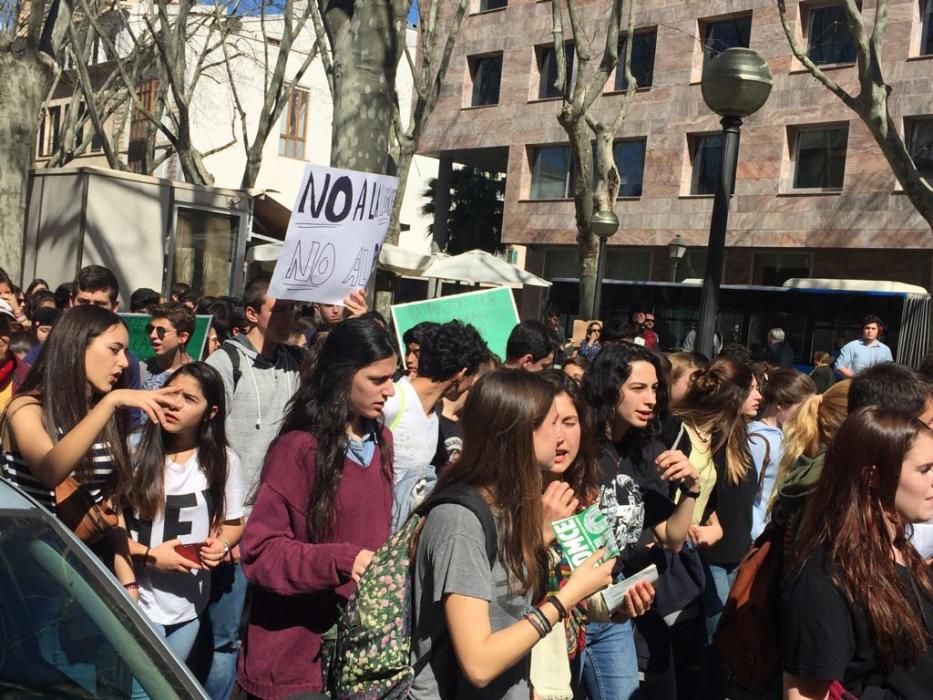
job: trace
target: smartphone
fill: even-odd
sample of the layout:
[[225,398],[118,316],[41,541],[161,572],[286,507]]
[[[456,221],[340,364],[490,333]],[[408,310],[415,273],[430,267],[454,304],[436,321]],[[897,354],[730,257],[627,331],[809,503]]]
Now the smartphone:
[[180,544],[174,547],[175,551],[183,557],[200,566],[202,564],[200,554],[200,549],[204,546],[205,542],[198,542],[200,543]]

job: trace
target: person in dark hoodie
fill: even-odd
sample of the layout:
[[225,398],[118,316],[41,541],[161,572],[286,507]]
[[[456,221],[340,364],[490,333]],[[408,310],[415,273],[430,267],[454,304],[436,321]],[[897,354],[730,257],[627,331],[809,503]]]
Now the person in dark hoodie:
[[[246,331],[228,339],[205,361],[220,373],[225,385],[227,413],[226,430],[232,447],[241,459],[245,499],[244,512],[248,520],[266,452],[278,432],[288,403],[299,386],[299,374],[306,351],[286,344],[293,319],[293,302],[274,298],[267,293],[270,281],[269,276],[258,276],[248,283],[244,292],[244,313],[247,324]],[[227,566],[219,566],[212,577],[211,605],[208,609],[209,626],[213,653],[208,670],[201,668],[199,674],[211,698],[229,698],[235,679],[240,624],[245,602],[247,583],[238,564],[239,550],[234,548]],[[347,299],[345,304],[355,315],[368,310],[361,289]]]
[[334,326],[323,345],[317,365],[303,376],[296,394],[290,402],[279,433],[266,458],[256,499],[242,542],[242,565],[247,578],[254,585],[247,632],[238,666],[238,683],[251,696],[273,700],[323,692],[322,635],[332,626],[377,549],[389,537],[392,505],[391,434],[380,420],[385,401],[394,393],[392,380],[398,358],[387,330],[364,319],[351,319]]

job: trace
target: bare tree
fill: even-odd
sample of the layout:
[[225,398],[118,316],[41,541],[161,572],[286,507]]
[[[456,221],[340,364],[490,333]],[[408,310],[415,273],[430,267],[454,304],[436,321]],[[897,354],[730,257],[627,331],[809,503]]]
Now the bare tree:
[[[604,46],[601,55],[596,55],[587,29],[591,29],[595,22],[584,24],[580,15],[585,5],[578,0],[553,0],[552,5],[552,25],[558,74],[555,86],[564,96],[558,120],[568,136],[570,142],[576,224],[580,266],[580,301],[579,312],[582,318],[590,313],[596,293],[596,273],[598,258],[598,239],[590,226],[594,211],[613,211],[621,182],[613,151],[614,138],[622,128],[629,104],[637,89],[637,84],[631,70],[631,58],[634,35],[634,17],[636,0],[628,1],[627,28],[624,67],[627,85],[613,120],[607,123],[597,119],[592,108],[602,94],[611,75],[618,65],[622,0],[611,0]],[[563,7],[567,10],[575,52],[575,77],[569,90],[563,22]]]
[[393,156],[397,165],[396,173],[399,178],[399,184],[386,238],[387,243],[398,244],[401,209],[413,157],[417,151],[421,135],[432,114],[449,66],[461,24],[467,8],[468,0],[455,0],[445,7],[441,0],[435,0],[429,4],[427,15],[421,17],[417,55],[413,57],[407,42],[403,40],[405,61],[412,74],[413,88],[413,102],[406,126],[396,84],[392,85],[392,124]]
[[933,227],[933,188],[918,171],[890,112],[888,100],[892,87],[885,81],[882,60],[882,47],[888,20],[888,0],[876,0],[874,18],[871,28],[867,26],[866,15],[856,0],[843,0],[846,22],[853,36],[856,49],[859,91],[854,95],[842,87],[810,59],[806,49],[800,45],[789,17],[786,0],[777,0],[782,27],[795,57],[820,83],[834,94],[862,120],[875,140],[908,198],[923,218]]
[[29,171],[33,165],[42,106],[60,70],[57,58],[64,42],[71,15],[71,4],[66,0],[0,0],[0,75],[3,79],[0,89],[0,264],[15,280],[20,276],[27,181]]

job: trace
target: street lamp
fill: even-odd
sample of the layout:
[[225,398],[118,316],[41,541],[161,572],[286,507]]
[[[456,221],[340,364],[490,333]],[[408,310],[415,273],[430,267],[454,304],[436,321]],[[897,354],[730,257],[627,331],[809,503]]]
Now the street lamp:
[[697,348],[708,357],[712,357],[713,341],[718,313],[719,290],[722,278],[725,241],[730,196],[734,186],[740,129],[743,119],[761,108],[769,97],[774,82],[766,61],[755,51],[745,48],[729,48],[705,65],[701,81],[702,96],[708,107],[722,117],[723,133],[720,168],[716,185],[708,245],[706,269],[703,283],[697,339]]
[[600,210],[594,213],[590,221],[590,229],[599,239],[598,259],[594,295],[589,319],[598,319],[601,305],[601,291],[606,263],[606,247],[607,239],[614,235],[619,226],[619,220],[612,210]]
[[672,267],[671,274],[671,282],[677,282],[677,271],[679,263],[685,254],[687,248],[681,236],[678,234],[668,244],[667,248]]

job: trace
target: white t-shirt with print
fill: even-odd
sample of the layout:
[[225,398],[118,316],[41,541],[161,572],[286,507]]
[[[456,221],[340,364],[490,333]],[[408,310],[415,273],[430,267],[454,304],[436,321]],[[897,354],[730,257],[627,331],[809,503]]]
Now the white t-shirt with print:
[[395,384],[395,394],[387,399],[383,409],[385,424],[391,430],[393,437],[393,467],[396,484],[400,481],[407,470],[423,468],[431,465],[437,450],[439,430],[437,414],[433,411],[426,415],[419,396],[406,377]]
[[[165,470],[165,488],[166,506],[153,522],[142,521],[133,516],[130,526],[132,538],[153,549],[162,543],[178,538],[183,544],[204,542],[210,534],[210,518],[213,508],[209,501],[208,483],[195,454],[184,464],[168,463]],[[139,605],[152,622],[168,626],[189,621],[197,617],[207,605],[210,592],[210,571],[204,568],[187,573],[159,571],[148,565],[139,573],[140,593]],[[242,518],[244,495],[240,460],[232,450],[228,449],[228,466],[225,490],[224,520]]]

